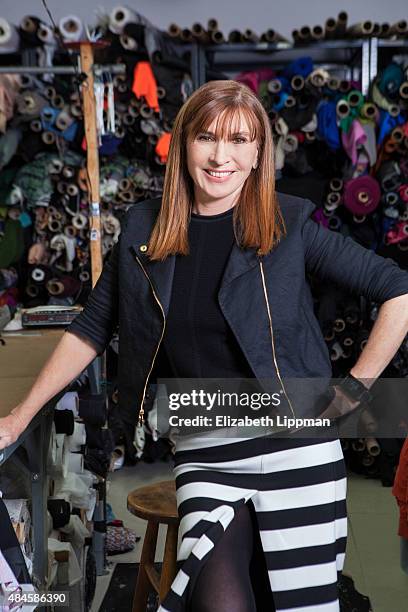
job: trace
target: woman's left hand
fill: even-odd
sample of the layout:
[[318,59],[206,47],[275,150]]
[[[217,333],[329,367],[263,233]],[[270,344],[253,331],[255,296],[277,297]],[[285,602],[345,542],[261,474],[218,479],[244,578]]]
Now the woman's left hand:
[[334,386],[335,396],[323,413],[319,415],[319,418],[328,418],[334,421],[350,413],[357,408],[361,402],[350,399],[347,395],[343,393],[339,387]]

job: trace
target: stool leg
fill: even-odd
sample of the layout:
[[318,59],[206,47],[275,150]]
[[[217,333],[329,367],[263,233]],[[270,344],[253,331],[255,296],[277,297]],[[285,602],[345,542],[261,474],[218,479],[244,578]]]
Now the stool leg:
[[178,531],[178,525],[169,524],[167,528],[165,547],[160,582],[160,590],[159,597],[161,603],[169,591],[177,572],[177,553]]
[[145,571],[145,563],[154,563],[155,552],[157,543],[158,529],[159,526],[157,522],[148,521],[146,533],[144,540],[140,562],[139,570],[134,594],[132,612],[146,612],[147,604],[149,593],[152,590],[149,579]]

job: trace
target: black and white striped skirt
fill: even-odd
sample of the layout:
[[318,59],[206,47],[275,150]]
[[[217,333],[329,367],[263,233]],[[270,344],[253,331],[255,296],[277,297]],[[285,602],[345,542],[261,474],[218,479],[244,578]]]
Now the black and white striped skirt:
[[273,437],[252,438],[223,442],[213,439],[215,444],[197,448],[197,443],[176,448],[174,473],[176,478],[177,502],[180,519],[178,555],[179,570],[168,593],[157,612],[185,612],[199,573],[236,513],[243,504],[251,500],[254,506],[271,589],[276,610],[290,612],[339,612],[337,587],[338,573],[342,570],[345,556],[347,529],[346,500],[346,472],[340,439],[321,439],[279,438]]

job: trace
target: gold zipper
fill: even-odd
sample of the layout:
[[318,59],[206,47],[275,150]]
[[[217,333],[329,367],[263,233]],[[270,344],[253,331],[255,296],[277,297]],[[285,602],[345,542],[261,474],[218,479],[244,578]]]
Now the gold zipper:
[[166,324],[166,320],[163,307],[157,296],[152,283],[141,262],[137,254],[135,257],[139,264],[149,283],[153,293],[155,299],[160,308],[163,318],[163,324],[162,333],[153,358],[150,369],[147,376],[144,387],[142,399],[139,411],[138,420],[138,424],[142,425],[144,421],[144,410],[143,406],[147,387],[148,381],[154,366],[155,360],[161,343],[164,335]]
[[264,294],[267,310],[269,321],[270,332],[272,349],[273,357],[275,368],[283,391],[291,410],[294,418],[296,418],[295,413],[290,400],[288,396],[281,377],[276,357],[275,347],[274,340],[274,335],[272,323],[272,316],[268,298],[265,280],[262,261],[259,261],[261,275]]

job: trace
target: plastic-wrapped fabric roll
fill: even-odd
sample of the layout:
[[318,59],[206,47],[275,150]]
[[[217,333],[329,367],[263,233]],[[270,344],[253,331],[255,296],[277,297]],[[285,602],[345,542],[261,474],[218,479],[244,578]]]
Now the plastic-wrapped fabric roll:
[[378,207],[381,196],[381,190],[377,181],[370,176],[361,176],[346,182],[344,192],[344,204],[354,215],[365,215],[371,213]]
[[390,191],[396,191],[400,186],[402,182],[401,172],[400,167],[395,160],[388,160],[383,162],[378,171],[377,176],[383,190],[387,192]]
[[68,437],[68,441],[69,447],[71,451],[76,452],[80,451],[82,446],[86,444],[86,429],[84,423],[74,422],[74,431],[72,435]]
[[67,436],[64,434],[55,434],[50,444],[51,449],[48,458],[48,472],[53,476],[60,476],[64,478],[68,475],[68,465],[69,449],[67,441]]
[[378,88],[382,95],[386,97],[389,101],[394,102],[398,100],[399,94],[399,89],[404,80],[404,73],[402,68],[399,64],[392,62],[384,69],[377,79]]
[[83,454],[76,452],[68,452],[68,471],[73,473],[78,474],[82,473],[84,466],[84,458]]
[[68,15],[60,19],[59,24],[59,30],[64,40],[69,41],[75,42],[81,40],[83,32],[83,25],[81,21],[78,16],[72,15]]
[[15,26],[11,24],[5,19],[2,17],[0,17],[0,54],[11,54],[17,52],[19,48],[19,37],[18,32]]
[[[75,418],[79,417],[79,397],[77,392],[66,392],[63,396],[57,403],[55,408],[58,410],[69,410],[73,412]],[[74,432],[75,430],[75,423],[74,425]]]

